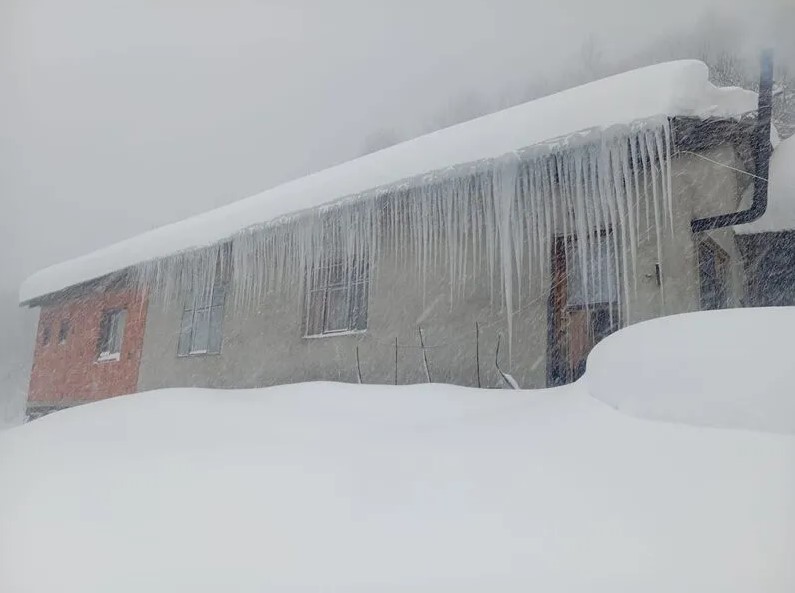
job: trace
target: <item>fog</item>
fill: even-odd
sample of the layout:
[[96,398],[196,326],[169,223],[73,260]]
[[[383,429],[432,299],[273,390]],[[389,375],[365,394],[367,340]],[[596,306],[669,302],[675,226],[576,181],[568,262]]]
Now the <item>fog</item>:
[[594,63],[620,63],[718,13],[742,24],[737,49],[750,56],[781,27],[791,0],[422,0],[227,0],[214,2],[198,0],[0,0],[0,296],[0,379],[25,383],[32,346],[35,316],[16,309],[15,293],[22,278],[38,269],[140,232],[231,201],[376,148],[515,101],[569,72],[587,76]]

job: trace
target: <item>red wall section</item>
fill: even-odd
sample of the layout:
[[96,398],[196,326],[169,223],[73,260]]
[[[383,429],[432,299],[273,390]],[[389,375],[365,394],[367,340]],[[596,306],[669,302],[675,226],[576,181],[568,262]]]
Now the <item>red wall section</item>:
[[[136,392],[146,319],[147,301],[143,294],[130,290],[121,290],[113,292],[88,294],[58,304],[43,306],[41,310],[28,397],[29,405],[66,405]],[[128,309],[119,361],[97,362],[100,325],[104,311],[119,308]],[[68,321],[70,328],[65,343],[59,343],[59,332],[63,320]],[[44,330],[49,327],[50,344],[44,345]]]

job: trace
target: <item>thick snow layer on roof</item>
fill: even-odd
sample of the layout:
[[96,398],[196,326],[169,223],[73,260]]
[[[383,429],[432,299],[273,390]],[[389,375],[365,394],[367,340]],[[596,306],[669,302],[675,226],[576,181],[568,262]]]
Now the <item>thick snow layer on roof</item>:
[[[676,353],[664,328],[648,323],[607,342],[581,382],[564,388],[538,391],[489,391],[439,385],[403,387],[316,383],[247,391],[165,390],[118,398],[61,412],[0,434],[0,584],[3,593],[237,592],[511,592],[669,593],[673,591],[791,593],[795,580],[795,436],[654,422],[624,414],[591,397],[588,386],[598,370],[597,386],[618,388],[622,407],[651,395],[654,408],[682,422],[722,424],[718,395],[730,411],[738,399],[760,396],[752,376],[781,345],[773,340],[747,352],[751,366],[737,364],[731,349],[743,346],[749,314],[768,328],[778,321],[780,335],[794,330],[791,310],[758,310],[660,321],[701,344],[711,341],[715,346],[697,354],[702,373],[680,351],[679,360],[686,362],[683,378],[665,377],[669,399],[658,398],[658,382]],[[769,409],[795,391],[795,374],[785,365],[787,383],[762,383],[780,394],[760,407],[760,415],[788,414],[792,408]],[[736,379],[747,368],[749,375],[736,384],[713,374],[727,367]],[[643,348],[649,356],[624,365],[624,357]],[[717,325],[726,325],[733,339],[718,340]]]
[[795,229],[795,136],[779,143],[774,152],[770,162],[769,184],[768,207],[764,215],[754,222],[736,226],[735,230],[741,234],[745,234],[780,231],[791,230]]
[[279,186],[254,196],[188,219],[156,229],[89,254],[45,269],[29,277],[20,288],[20,300],[24,302],[139,263],[218,242],[245,228],[430,172],[498,156],[590,128],[624,124],[657,116],[732,116],[755,109],[756,94],[737,88],[717,88],[708,81],[708,68],[700,61],[678,61],[651,66],[604,79],[429,134]]

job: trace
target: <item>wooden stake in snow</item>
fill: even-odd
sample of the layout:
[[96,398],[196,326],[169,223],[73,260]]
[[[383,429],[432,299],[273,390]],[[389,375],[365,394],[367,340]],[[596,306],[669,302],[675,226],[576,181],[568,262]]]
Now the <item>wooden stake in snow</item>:
[[424,368],[426,374],[427,382],[430,383],[432,382],[427,355],[424,343],[424,339],[421,326],[418,326],[418,330],[420,342],[421,347],[423,356]]
[[520,389],[519,385],[511,375],[501,370],[499,363],[499,355],[501,339],[501,334],[498,334],[496,349],[495,360],[495,364],[504,381],[505,381],[509,388],[517,390]]
[[359,384],[362,384],[362,379],[360,363],[359,349],[359,345],[357,344],[355,351],[356,355],[356,361],[357,379]]
[[476,370],[477,384],[478,388],[481,388],[480,366],[479,359],[479,323],[475,321],[476,337]]

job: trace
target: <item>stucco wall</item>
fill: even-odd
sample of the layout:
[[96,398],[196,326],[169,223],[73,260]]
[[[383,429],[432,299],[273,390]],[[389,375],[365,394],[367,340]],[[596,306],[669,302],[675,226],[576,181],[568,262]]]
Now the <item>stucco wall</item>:
[[[135,392],[137,387],[147,309],[145,296],[133,290],[86,293],[74,299],[42,307],[37,334],[28,398],[28,407],[47,406],[65,406]],[[119,361],[97,362],[101,318],[104,311],[110,309],[127,309],[127,316]],[[69,330],[64,342],[59,344],[59,331],[63,321],[69,322]],[[45,344],[44,335],[47,327],[50,333],[49,344]]]
[[[469,280],[466,296],[451,301],[446,264],[433,270],[424,289],[417,275],[386,255],[379,262],[370,294],[368,330],[362,334],[307,339],[303,337],[303,296],[295,289],[267,294],[256,308],[225,308],[222,354],[182,358],[176,356],[182,303],[151,303],[139,378],[139,390],[170,386],[250,387],[309,380],[356,381],[356,346],[359,345],[362,379],[368,383],[393,383],[395,371],[395,337],[398,341],[398,383],[426,381],[417,328],[423,326],[432,380],[474,386],[477,380],[475,322],[481,325],[479,348],[481,385],[495,387],[502,385],[494,361],[497,335],[507,336],[506,317],[498,302],[492,302],[488,279],[484,275]],[[674,159],[672,172],[674,208],[673,226],[663,231],[662,256],[662,288],[658,284],[654,266],[660,261],[655,233],[649,228],[638,237],[637,263],[638,279],[629,292],[628,323],[699,308],[699,288],[696,244],[689,225],[694,217],[734,210],[739,200],[736,173],[687,154]],[[546,384],[547,300],[550,282],[548,270],[542,278],[534,279],[532,294],[517,295],[511,349],[504,340],[500,363],[525,387],[542,387]],[[742,270],[731,230],[709,233],[730,254],[733,273],[732,301],[737,304],[742,293]],[[737,164],[732,147],[723,146],[704,154],[715,161]]]

